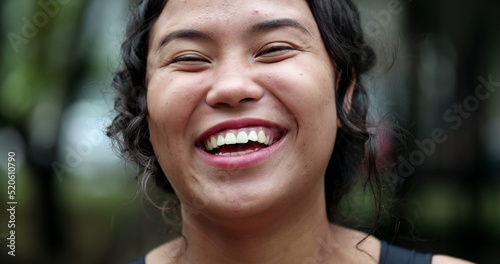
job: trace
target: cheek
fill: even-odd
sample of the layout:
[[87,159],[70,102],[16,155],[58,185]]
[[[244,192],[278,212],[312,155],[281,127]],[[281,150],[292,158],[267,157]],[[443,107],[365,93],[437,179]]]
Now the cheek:
[[162,170],[165,174],[173,186],[179,186],[178,181],[183,178],[178,176],[183,172],[179,169],[185,165],[185,157],[187,154],[186,142],[183,130],[188,115],[185,113],[187,109],[186,104],[180,103],[183,97],[179,91],[160,88],[154,86],[154,83],[151,83],[147,98],[148,106],[148,120],[150,139],[155,155],[159,162]]
[[173,124],[168,128],[182,128],[178,124],[186,123],[197,105],[201,99],[201,91],[200,87],[203,87],[203,84],[192,77],[174,76],[170,78],[160,76],[149,83],[148,88],[147,98],[148,104],[148,111],[152,121],[159,121],[163,123]]
[[[308,159],[318,158],[323,163],[327,162],[331,154],[336,137],[337,127],[337,116],[335,102],[335,79],[333,74],[333,70],[326,66],[322,67],[313,67],[306,69],[298,66],[294,68],[290,67],[286,78],[278,79],[283,82],[277,91],[278,97],[292,114],[297,122],[298,130],[298,136],[301,147]],[[302,65],[319,65],[310,62]]]
[[320,67],[313,67],[306,69],[300,65],[315,65],[314,63],[308,62],[303,62],[299,64],[287,67],[281,70],[277,71],[276,75],[269,75],[270,83],[274,82],[279,84],[274,87],[273,92],[286,107],[298,119],[303,119],[298,121],[312,125],[317,125],[318,122],[326,125],[330,122],[336,123],[335,92],[335,79],[333,75],[333,70],[326,66]]
[[[172,81],[175,79],[158,78],[150,81],[147,94],[148,114],[148,121],[151,139],[156,154],[161,155],[171,151],[179,151],[186,143],[187,135],[185,129],[196,106],[198,101],[196,95],[196,91],[192,88],[197,86],[186,83]],[[181,77],[176,79],[184,80]],[[171,153],[166,154],[171,155]]]

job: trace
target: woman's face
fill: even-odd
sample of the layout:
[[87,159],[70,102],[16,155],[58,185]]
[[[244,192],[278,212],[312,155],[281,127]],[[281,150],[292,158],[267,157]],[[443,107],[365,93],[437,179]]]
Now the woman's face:
[[152,30],[150,36],[147,72],[148,84],[147,96],[150,139],[160,164],[185,208],[197,209],[204,215],[210,217],[236,218],[260,214],[323,198],[323,176],[333,149],[337,126],[334,92],[336,81],[332,64],[329,59],[313,16],[305,0],[196,0],[169,0]]

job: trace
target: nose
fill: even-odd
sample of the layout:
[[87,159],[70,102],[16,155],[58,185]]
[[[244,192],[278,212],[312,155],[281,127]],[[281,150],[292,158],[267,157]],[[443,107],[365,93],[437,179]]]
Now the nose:
[[206,100],[207,104],[213,107],[223,106],[227,106],[235,108],[244,102],[251,101],[258,101],[264,94],[263,88],[253,80],[248,72],[248,69],[243,69],[243,67],[236,67],[234,66],[225,70],[216,75],[215,80],[206,96]]

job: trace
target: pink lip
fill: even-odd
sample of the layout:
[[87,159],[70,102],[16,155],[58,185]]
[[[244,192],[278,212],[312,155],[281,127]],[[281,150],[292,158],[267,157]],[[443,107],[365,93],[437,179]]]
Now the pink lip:
[[[287,130],[281,125],[269,121],[258,119],[247,118],[243,119],[233,120],[220,123],[210,128],[201,134],[197,141],[196,146],[197,151],[205,162],[211,166],[226,170],[233,169],[240,169],[257,165],[258,164],[271,157],[280,147],[286,135]],[[267,147],[257,151],[242,155],[234,156],[220,156],[207,153],[201,143],[206,138],[220,131],[230,129],[238,129],[252,126],[257,126],[278,128],[282,132],[279,141]]]

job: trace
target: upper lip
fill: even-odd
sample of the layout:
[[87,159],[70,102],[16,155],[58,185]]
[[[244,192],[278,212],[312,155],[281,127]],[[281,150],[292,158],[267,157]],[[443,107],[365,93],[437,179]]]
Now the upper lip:
[[267,127],[271,127],[278,128],[282,133],[283,135],[286,130],[283,126],[273,122],[261,119],[253,118],[243,118],[245,119],[230,120],[219,123],[215,125],[208,129],[200,135],[196,141],[196,144],[200,144],[207,138],[219,132],[230,129],[238,129],[248,127],[256,126]]

